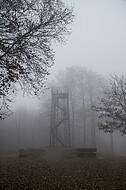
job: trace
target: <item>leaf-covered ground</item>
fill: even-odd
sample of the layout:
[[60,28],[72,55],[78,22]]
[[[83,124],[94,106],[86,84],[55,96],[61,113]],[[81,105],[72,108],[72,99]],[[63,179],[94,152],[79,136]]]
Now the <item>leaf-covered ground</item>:
[[58,190],[126,190],[126,163],[119,160],[108,159],[88,158],[76,158],[48,161],[32,158],[13,158],[9,159],[0,159],[0,190]]

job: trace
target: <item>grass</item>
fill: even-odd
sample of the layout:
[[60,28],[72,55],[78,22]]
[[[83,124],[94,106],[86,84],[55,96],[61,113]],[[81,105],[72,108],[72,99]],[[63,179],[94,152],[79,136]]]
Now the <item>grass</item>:
[[104,160],[103,157],[99,158],[68,158],[57,160],[44,160],[39,158],[34,158],[30,157],[26,158],[10,158],[0,159],[0,189],[3,190],[12,190],[10,189],[17,190],[126,190],[126,157],[121,157],[105,156],[104,154]]

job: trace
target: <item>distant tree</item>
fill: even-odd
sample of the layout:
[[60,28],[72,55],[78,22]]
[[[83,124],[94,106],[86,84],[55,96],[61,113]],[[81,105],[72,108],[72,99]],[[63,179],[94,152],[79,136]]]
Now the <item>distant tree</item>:
[[109,83],[110,83],[110,87],[103,91],[103,95],[100,99],[99,97],[99,103],[98,105],[93,107],[93,108],[98,114],[99,119],[100,117],[99,125],[98,125],[100,130],[102,130],[105,132],[112,132],[116,130],[119,130],[122,134],[122,135],[126,134],[126,77],[124,76],[118,77],[120,76],[115,75],[113,76],[111,76]]
[[20,83],[21,88],[27,92],[37,94],[40,88],[45,86],[45,81],[46,77],[49,73],[49,68],[53,65],[54,61],[54,52],[51,46],[52,42],[64,42],[64,37],[70,34],[69,24],[73,21],[73,8],[67,8],[64,3],[60,0],[3,0],[0,4],[0,98],[9,94],[11,89],[13,88],[13,92],[15,91],[14,87],[16,82]]
[[[98,74],[88,70],[85,67],[81,66],[73,66],[75,67],[70,67],[65,70],[64,72],[60,73],[59,74],[56,80],[55,85],[53,81],[53,85],[55,86],[63,86],[68,86],[69,94],[69,98],[70,108],[69,106],[70,114],[71,133],[72,143],[73,147],[76,143],[78,138],[77,133],[80,129],[83,143],[83,146],[87,146],[88,142],[92,145],[90,146],[95,147],[95,143],[96,141],[95,137],[96,133],[95,128],[97,120],[97,118],[94,113],[95,113],[91,108],[97,100],[97,95],[102,91],[102,87],[105,82],[102,77],[98,75]],[[90,139],[91,139],[91,143],[90,143]]]

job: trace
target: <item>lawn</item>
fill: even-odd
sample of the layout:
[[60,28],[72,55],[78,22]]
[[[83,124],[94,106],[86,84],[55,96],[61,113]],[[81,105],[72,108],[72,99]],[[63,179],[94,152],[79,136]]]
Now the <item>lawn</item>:
[[126,158],[118,157],[82,158],[66,158],[58,160],[44,160],[40,158],[31,157],[23,158],[15,158],[11,157],[13,158],[8,158],[0,159],[0,190],[12,190],[10,189],[17,190],[126,190]]

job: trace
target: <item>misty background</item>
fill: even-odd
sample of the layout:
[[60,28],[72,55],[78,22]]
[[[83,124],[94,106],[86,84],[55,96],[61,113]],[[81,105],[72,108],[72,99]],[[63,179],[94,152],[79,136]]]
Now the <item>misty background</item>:
[[[85,68],[89,73],[92,72],[104,79],[107,80],[110,74],[114,74],[115,73],[119,75],[123,74],[126,75],[126,1],[124,0],[64,0],[68,5],[72,4],[74,7],[75,19],[72,25],[72,32],[66,44],[60,45],[59,44],[55,45],[55,64],[50,70],[50,75],[47,79],[47,90],[42,88],[42,92],[39,97],[28,97],[20,91],[18,93],[11,106],[12,111],[14,112],[11,117],[1,122],[0,134],[1,138],[1,150],[8,151],[14,151],[20,148],[38,148],[49,145],[50,118],[51,96],[50,85],[61,76],[65,76],[64,72],[67,72],[67,68],[73,68],[80,67]],[[96,146],[100,152],[111,153],[110,142],[110,134],[98,130],[96,125]],[[125,144],[126,146],[126,137],[121,135],[119,132],[114,132],[113,138],[114,144],[114,153],[122,155],[126,155]],[[75,146],[83,146],[82,127],[77,125],[78,120],[75,126]],[[87,136],[87,147],[91,147],[90,140],[90,136],[88,131]],[[61,87],[63,84],[63,80],[61,80]],[[75,80],[77,80],[75,75]],[[98,83],[96,85],[98,88]]]

